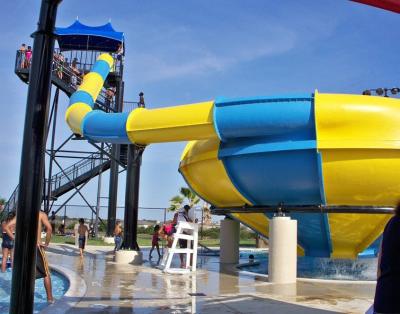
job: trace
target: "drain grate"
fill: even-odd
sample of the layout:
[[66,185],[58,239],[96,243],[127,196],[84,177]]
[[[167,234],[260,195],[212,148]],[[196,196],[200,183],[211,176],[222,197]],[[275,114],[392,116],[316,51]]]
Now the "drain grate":
[[206,296],[206,294],[202,293],[188,293],[188,295],[193,296]]

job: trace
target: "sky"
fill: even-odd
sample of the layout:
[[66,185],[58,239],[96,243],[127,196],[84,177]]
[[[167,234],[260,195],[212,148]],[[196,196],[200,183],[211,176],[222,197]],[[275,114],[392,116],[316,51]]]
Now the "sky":
[[[265,0],[240,1],[218,0],[155,1],[121,0],[108,1],[98,0],[64,0],[59,7],[56,26],[67,27],[78,17],[82,23],[95,26],[111,21],[115,29],[124,32],[126,44],[125,73],[125,100],[137,100],[139,92],[144,91],[147,108],[153,108],[211,100],[219,96],[229,97],[267,95],[302,92],[354,93],[358,94],[368,88],[399,86],[398,77],[400,73],[398,31],[400,15],[345,0],[303,1],[283,0],[279,1]],[[2,93],[0,104],[0,196],[8,199],[18,182],[27,91],[27,87],[14,73],[15,52],[21,43],[32,44],[30,34],[34,32],[37,24],[40,1],[15,0],[2,3],[1,35],[0,46],[0,86]],[[144,153],[141,174],[140,207],[168,207],[169,201],[185,183],[177,170],[185,143],[151,144]],[[60,144],[71,133],[64,122],[64,114],[69,100],[63,95],[60,99],[56,143]],[[97,180],[93,180],[82,190],[90,203],[95,205]],[[124,206],[125,175],[121,173],[119,183],[118,206]],[[141,209],[140,218],[162,218],[162,211]],[[107,204],[108,172],[103,175],[101,193],[103,206]],[[90,216],[90,212],[72,206],[68,211],[69,216]],[[90,150],[88,143],[71,143],[69,149]],[[85,204],[79,196],[72,199],[71,204]],[[123,217],[123,210],[119,208],[117,216]],[[68,166],[72,161],[64,160],[63,165]],[[106,216],[106,209],[102,209],[101,216]],[[56,202],[61,203],[66,196]]]

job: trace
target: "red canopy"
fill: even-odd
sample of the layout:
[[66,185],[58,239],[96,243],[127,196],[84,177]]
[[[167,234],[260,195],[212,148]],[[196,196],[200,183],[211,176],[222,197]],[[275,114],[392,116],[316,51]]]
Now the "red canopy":
[[400,0],[352,0],[352,1],[361,3],[373,6],[386,10],[393,11],[393,12],[400,13]]

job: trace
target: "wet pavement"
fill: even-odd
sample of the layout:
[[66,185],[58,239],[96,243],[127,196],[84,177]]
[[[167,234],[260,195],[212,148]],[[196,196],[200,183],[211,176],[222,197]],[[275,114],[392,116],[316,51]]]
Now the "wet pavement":
[[[82,261],[78,255],[78,251],[73,245],[52,245],[48,251],[50,265],[58,265],[76,272],[83,278],[87,286],[86,294],[78,302],[68,313],[228,313],[364,313],[371,304],[374,295],[375,283],[358,283],[300,281],[292,285],[274,285],[269,283],[265,277],[244,273],[239,273],[231,266],[221,267],[218,257],[199,257],[197,274],[164,274],[157,267],[157,260],[147,261],[149,249],[143,249],[145,262],[142,266],[118,265],[113,262],[113,255],[110,247],[89,247]],[[51,306],[57,313],[57,303]],[[175,266],[179,263],[175,260]]]

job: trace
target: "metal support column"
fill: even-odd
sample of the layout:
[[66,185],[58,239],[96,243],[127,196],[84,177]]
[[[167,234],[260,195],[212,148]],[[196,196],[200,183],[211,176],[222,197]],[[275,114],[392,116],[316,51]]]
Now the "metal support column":
[[[47,190],[45,196],[45,209],[46,213],[50,213],[50,202],[51,198],[52,184],[51,180],[52,176],[53,161],[55,157],[55,152],[54,148],[55,142],[55,137],[56,127],[58,108],[59,92],[59,88],[57,88],[55,94],[54,93],[53,106],[53,113],[51,118],[49,122],[49,123],[53,122],[52,129],[51,146],[50,150],[49,171],[48,169]],[[51,121],[52,118],[53,121]]]
[[109,194],[108,208],[107,225],[107,236],[112,236],[114,231],[116,218],[117,197],[118,189],[118,163],[114,159],[119,159],[120,153],[120,145],[113,145],[112,148],[111,153],[113,157],[111,160],[110,171]]
[[46,136],[51,88],[51,71],[55,37],[53,33],[56,19],[58,5],[62,0],[42,0],[37,31],[34,33],[33,56],[29,82],[24,131],[20,173],[18,203],[15,253],[10,306],[10,313],[28,314],[33,312],[36,255],[38,220],[42,199],[43,180],[46,144]]
[[[98,179],[97,196],[96,207],[96,211],[95,222],[93,227],[94,233],[94,235],[97,239],[98,235],[98,230],[99,218],[101,202],[101,195],[102,175],[102,169],[101,167],[99,172]],[[103,162],[103,153],[104,152],[100,151],[100,158],[102,164]],[[104,145],[102,142],[101,146],[102,150],[104,149]]]
[[[117,201],[118,187],[118,177],[119,171],[118,164],[117,160],[120,161],[120,145],[113,144],[111,152],[113,158],[111,158],[110,172],[109,191],[108,213],[107,220],[107,231],[106,235],[109,237],[113,236],[115,226],[116,218]],[[123,102],[124,82],[119,78],[116,83],[116,98],[115,104],[117,112],[122,112],[123,108]]]
[[140,250],[140,249],[137,243],[137,232],[138,214],[139,196],[140,174],[142,155],[144,151],[144,146],[132,145],[128,145],[128,160],[126,180],[125,208],[124,219],[124,235],[123,248],[133,250]]

